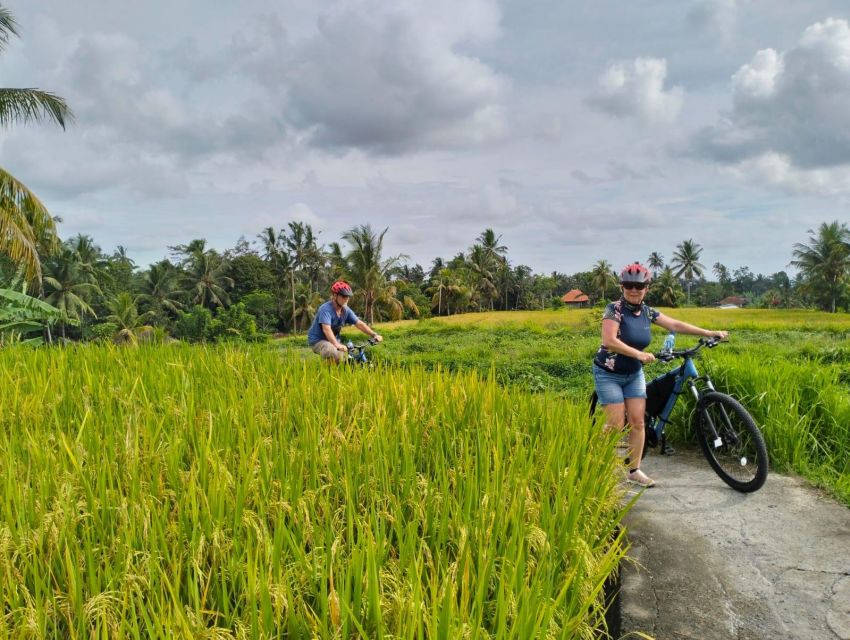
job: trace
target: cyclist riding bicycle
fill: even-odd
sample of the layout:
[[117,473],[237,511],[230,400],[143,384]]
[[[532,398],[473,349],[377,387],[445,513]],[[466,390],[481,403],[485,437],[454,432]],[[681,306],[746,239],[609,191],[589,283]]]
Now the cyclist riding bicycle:
[[629,425],[629,467],[628,480],[643,487],[652,487],[656,483],[640,469],[644,443],[644,419],[646,400],[646,383],[642,366],[655,360],[654,354],[642,351],[651,343],[651,323],[673,332],[725,339],[727,332],[707,330],[666,316],[643,303],[651,278],[650,270],[636,262],[623,268],[620,274],[621,298],[607,305],[602,320],[602,343],[595,356],[592,366],[596,392],[606,415],[606,431],[612,429],[622,430]]
[[341,329],[346,325],[353,325],[362,332],[378,342],[382,342],[382,337],[373,330],[354,313],[347,305],[353,293],[351,286],[344,281],[340,280],[333,283],[331,287],[331,298],[319,307],[308,333],[308,344],[312,350],[326,360],[340,363],[346,358],[347,348],[339,339]]

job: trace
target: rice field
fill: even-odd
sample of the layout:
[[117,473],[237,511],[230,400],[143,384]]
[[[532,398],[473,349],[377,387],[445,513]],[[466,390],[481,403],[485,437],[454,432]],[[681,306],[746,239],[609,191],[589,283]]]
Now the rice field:
[[125,349],[105,346],[0,351],[0,404],[3,501],[0,522],[0,638],[591,638],[603,624],[602,586],[626,550],[619,525],[624,510],[614,471],[618,465],[610,438],[602,437],[580,407],[548,392],[533,394],[499,385],[495,376],[414,367],[344,371],[264,347],[168,345]]
[[[700,371],[710,373],[719,388],[740,397],[761,427],[770,451],[771,465],[775,471],[796,473],[831,492],[850,507],[850,315],[801,310],[697,309],[660,309],[673,317],[704,327],[730,330],[729,341],[703,355],[698,364]],[[599,344],[601,309],[559,311],[473,314],[388,327],[386,342],[374,350],[376,355],[401,363],[419,362],[427,366],[477,371],[484,376],[492,367],[500,383],[533,391],[553,391],[578,406],[584,405],[593,388],[589,364]],[[669,435],[681,442],[692,438],[690,411],[693,405],[679,403]],[[646,368],[648,380],[674,366],[657,363]],[[659,349],[665,333],[656,328],[651,349]],[[683,347],[696,343],[694,336],[679,336],[677,345]]]

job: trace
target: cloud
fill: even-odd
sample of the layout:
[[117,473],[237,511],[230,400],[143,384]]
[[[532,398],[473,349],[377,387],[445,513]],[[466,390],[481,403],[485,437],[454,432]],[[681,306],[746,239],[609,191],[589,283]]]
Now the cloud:
[[797,191],[824,193],[847,188],[846,170],[850,162],[850,79],[850,27],[845,20],[831,18],[807,27],[795,46],[784,52],[768,49],[760,50],[731,77],[732,108],[717,124],[701,129],[690,140],[690,152],[705,159],[735,167],[736,174]]
[[633,117],[649,123],[662,123],[674,121],[683,106],[683,89],[677,86],[665,91],[664,84],[667,73],[666,59],[638,58],[632,61],[617,62],[609,66],[597,81],[597,87],[587,101],[593,107],[612,116],[623,118]]
[[738,10],[741,0],[700,0],[692,5],[686,16],[686,23],[692,30],[709,39],[724,43],[729,41],[732,37],[737,24]]
[[421,148],[466,146],[499,138],[506,131],[506,115],[501,102],[509,83],[475,56],[463,52],[466,48],[494,40],[498,35],[499,10],[490,0],[475,0],[463,3],[422,1],[399,3],[363,0],[340,4],[320,18],[316,34],[283,49],[268,41],[274,37],[268,32],[257,32],[241,42],[242,65],[280,94],[286,121],[298,130],[308,132],[313,145],[333,149],[354,148],[384,154],[396,154]]

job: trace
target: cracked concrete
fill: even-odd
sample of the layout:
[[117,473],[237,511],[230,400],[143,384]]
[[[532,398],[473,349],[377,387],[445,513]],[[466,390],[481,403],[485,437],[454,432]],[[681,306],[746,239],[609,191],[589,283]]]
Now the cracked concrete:
[[642,493],[626,520],[632,547],[621,577],[622,633],[643,632],[659,640],[759,640],[769,638],[796,640],[850,640],[850,510],[807,485],[803,480],[771,473],[764,488],[753,494],[739,494],[721,481],[697,452],[679,452],[671,457],[651,454],[641,467],[657,481],[657,486]]

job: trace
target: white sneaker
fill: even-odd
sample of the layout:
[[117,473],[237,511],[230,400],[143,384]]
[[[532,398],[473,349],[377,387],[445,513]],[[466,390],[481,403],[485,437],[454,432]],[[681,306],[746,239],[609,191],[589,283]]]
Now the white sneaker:
[[648,476],[639,469],[636,470],[627,474],[627,481],[633,484],[635,484],[644,488],[650,488],[655,486],[655,482]]

